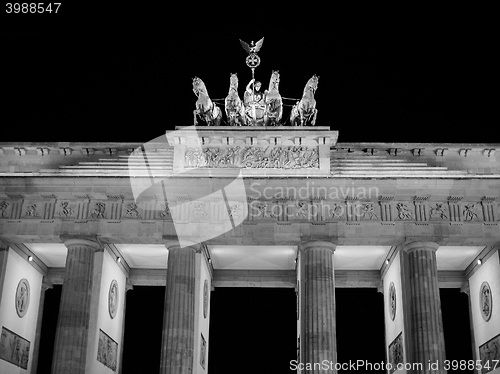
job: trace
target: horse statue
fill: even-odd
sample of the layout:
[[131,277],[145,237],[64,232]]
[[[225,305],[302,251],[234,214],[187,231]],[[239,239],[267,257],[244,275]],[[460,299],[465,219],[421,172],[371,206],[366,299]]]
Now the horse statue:
[[279,125],[282,117],[283,111],[283,105],[281,96],[278,91],[280,79],[279,71],[272,71],[271,80],[270,78],[269,88],[266,92],[265,99],[265,111],[264,122],[266,126],[275,126]]
[[230,126],[241,126],[247,124],[244,105],[238,94],[238,78],[236,73],[230,75],[230,85],[228,95],[225,99],[225,112]]
[[316,100],[314,99],[314,95],[318,85],[319,76],[313,75],[308,81],[305,86],[301,100],[296,103],[292,108],[290,116],[290,124],[293,126],[305,126],[309,124],[313,127],[315,125],[317,113],[316,104]]
[[195,105],[196,109],[193,111],[194,121],[194,126],[198,125],[197,117],[198,117],[205,122],[207,126],[219,126],[222,118],[222,112],[220,108],[212,102],[209,96],[205,85],[203,81],[197,77],[192,78],[193,91],[198,99]]

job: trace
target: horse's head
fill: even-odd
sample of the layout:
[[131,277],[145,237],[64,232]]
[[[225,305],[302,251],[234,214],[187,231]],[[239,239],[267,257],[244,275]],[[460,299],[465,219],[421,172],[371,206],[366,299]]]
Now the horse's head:
[[314,94],[316,90],[318,86],[318,84],[319,76],[315,75],[313,75],[308,81],[304,90],[305,91],[312,91]]
[[272,73],[269,86],[269,90],[274,89],[276,89],[277,90],[279,85],[280,79],[280,75],[278,70],[274,71],[273,69]]
[[231,73],[230,76],[230,88],[238,88],[238,80],[237,73]]
[[201,92],[207,94],[206,88],[204,83],[200,78],[196,77],[194,77],[193,79],[192,77],[193,92],[197,95]]

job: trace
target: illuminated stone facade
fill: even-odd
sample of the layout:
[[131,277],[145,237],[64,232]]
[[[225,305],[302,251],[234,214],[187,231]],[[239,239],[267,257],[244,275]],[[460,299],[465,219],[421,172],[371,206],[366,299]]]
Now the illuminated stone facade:
[[[458,288],[469,294],[475,360],[499,360],[500,303],[500,162],[495,151],[500,144],[424,144],[338,143],[338,133],[326,127],[182,127],[145,144],[133,143],[0,143],[0,323],[3,329],[0,344],[0,369],[1,373],[34,372],[37,360],[44,291],[53,284],[64,285],[54,355],[54,372],[91,373],[120,372],[126,292],[135,285],[166,285],[161,373],[204,373],[208,370],[210,291],[213,287],[253,285],[295,288],[298,294],[297,329],[301,362],[328,360],[336,362],[335,287],[375,287],[385,294],[386,363],[414,363],[445,362],[439,287]],[[26,352],[17,354],[11,347],[15,340]],[[436,372],[446,372],[444,365]]]

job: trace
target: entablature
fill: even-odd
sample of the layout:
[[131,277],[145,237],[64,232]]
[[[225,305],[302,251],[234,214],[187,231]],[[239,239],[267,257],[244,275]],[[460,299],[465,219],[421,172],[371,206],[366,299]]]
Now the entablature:
[[500,178],[500,162],[495,150],[500,149],[500,144],[437,143],[385,143],[373,142],[347,143],[337,142],[339,133],[327,127],[314,126],[294,127],[208,127],[179,127],[146,143],[109,142],[105,143],[62,142],[54,143],[0,143],[0,177],[24,176],[88,177],[97,176],[123,177],[136,176],[177,176],[181,173],[196,176],[209,175],[213,177],[223,176],[235,170],[240,170],[245,176],[286,177],[314,176],[348,178],[392,178],[430,177],[443,178]]

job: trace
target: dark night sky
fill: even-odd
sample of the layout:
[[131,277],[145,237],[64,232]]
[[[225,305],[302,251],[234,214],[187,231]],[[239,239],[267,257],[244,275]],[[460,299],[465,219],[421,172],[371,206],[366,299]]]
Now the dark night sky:
[[[266,37],[260,55],[262,62],[255,75],[267,87],[272,70],[280,70],[280,94],[285,97],[299,98],[307,80],[314,74],[320,75],[317,93],[318,124],[339,131],[339,142],[437,142],[498,143],[493,131],[498,127],[498,116],[493,114],[496,80],[496,66],[493,54],[497,47],[488,9],[459,8],[456,4],[445,9],[430,8],[398,9],[367,9],[361,4],[350,10],[312,8],[310,4],[287,5],[288,11],[274,3],[247,4],[241,9],[231,7],[207,13],[193,3],[187,3],[190,13],[138,3],[129,8],[122,4],[113,9],[104,9],[102,4],[63,4],[58,15],[3,15],[2,24],[1,91],[0,142],[114,141],[146,142],[177,126],[191,125],[196,98],[192,91],[191,78],[198,75],[205,83],[212,99],[225,98],[229,87],[229,74],[237,72],[240,79],[240,97],[251,75],[245,63],[246,52],[241,48],[238,38],[248,42]],[[359,345],[359,339],[370,329],[362,327],[351,334],[346,329],[338,332],[345,345],[352,344],[353,350],[344,350],[344,360],[371,348]],[[447,290],[448,300],[444,307],[448,317],[456,314],[454,308],[466,305],[459,294],[452,296]],[[369,292],[360,297],[346,296],[344,291],[338,291],[344,300],[337,313],[343,313],[341,306],[369,299]],[[460,331],[459,325],[468,319],[466,315],[453,326],[453,318],[446,318],[449,331]],[[369,306],[358,305],[358,309],[368,311],[360,318],[370,321]],[[246,349],[253,350],[258,341],[249,341]],[[148,297],[138,289],[135,297]],[[293,302],[294,295],[281,299]],[[224,303],[213,307],[225,309]]]
[[[340,131],[339,142],[496,142],[491,136],[495,121],[492,116],[494,72],[492,25],[486,17],[489,12],[472,9],[401,9],[399,14],[390,9],[367,10],[363,8],[346,11],[302,8],[291,18],[277,9],[275,15],[250,17],[241,11],[226,16],[219,12],[176,13],[173,17],[152,8],[134,18],[135,8],[86,10],[64,3],[58,15],[9,15],[4,26],[2,49],[3,130],[1,141],[119,141],[146,142],[177,126],[191,125],[196,98],[191,89],[191,78],[198,75],[205,83],[212,99],[225,98],[229,87],[229,74],[237,72],[240,79],[240,97],[252,74],[245,64],[246,53],[238,43],[240,38],[248,42],[266,37],[259,55],[263,61],[256,71],[256,78],[267,87],[272,70],[280,70],[280,92],[283,97],[299,98],[306,82],[314,73],[320,76],[317,93],[318,124]],[[284,115],[288,116],[290,108],[286,106]]]

